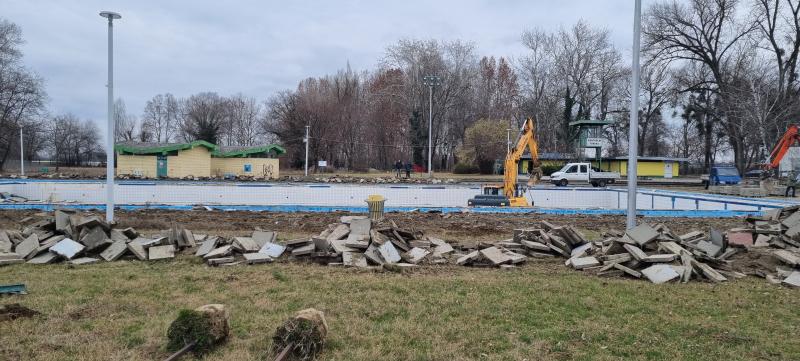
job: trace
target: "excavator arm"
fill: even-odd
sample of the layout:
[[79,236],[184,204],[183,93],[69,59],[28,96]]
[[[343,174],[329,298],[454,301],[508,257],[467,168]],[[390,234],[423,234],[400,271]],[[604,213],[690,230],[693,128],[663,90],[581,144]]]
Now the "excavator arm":
[[514,203],[513,199],[521,197],[517,191],[518,176],[517,172],[519,161],[527,148],[530,152],[534,169],[528,184],[529,186],[535,184],[541,176],[541,172],[538,155],[538,144],[535,139],[533,120],[529,117],[523,125],[521,134],[516,144],[507,155],[504,166],[504,195]]
[[793,144],[800,141],[800,130],[797,125],[790,125],[785,133],[773,149],[770,155],[767,166],[770,169],[778,168],[782,159]]

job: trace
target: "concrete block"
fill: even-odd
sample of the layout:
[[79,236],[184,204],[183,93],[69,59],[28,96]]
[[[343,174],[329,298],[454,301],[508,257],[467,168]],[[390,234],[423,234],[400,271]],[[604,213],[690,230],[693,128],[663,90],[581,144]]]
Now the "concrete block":
[[526,255],[515,252],[506,250],[502,252],[509,258],[511,264],[519,264],[524,262],[528,259]]
[[800,211],[796,211],[790,215],[781,222],[782,224],[788,228],[791,228],[797,225],[800,225]]
[[753,237],[752,233],[748,232],[732,232],[728,231],[727,234],[728,243],[730,246],[747,247],[752,246],[754,241],[753,242]]
[[80,218],[80,222],[79,220],[76,225],[74,222],[76,228],[89,228],[100,227],[104,230],[108,230],[110,229],[109,225],[105,221],[100,218],[96,216],[92,216],[90,217],[86,217]]
[[127,238],[132,240],[133,239],[137,238],[139,235],[139,234],[134,228],[130,227],[129,227],[122,230],[121,231]]
[[362,249],[360,250],[366,249],[369,245],[369,243],[368,238],[362,239],[354,239],[358,237],[352,237],[355,236],[351,233],[345,241],[344,244],[347,248],[348,247],[356,249]]
[[286,247],[277,243],[267,242],[259,249],[258,253],[264,254],[272,258],[278,258],[286,251]]
[[676,255],[680,255],[687,250],[675,242],[669,241],[665,241],[663,242],[659,242],[658,247],[659,245],[659,249],[663,250]]
[[532,250],[542,252],[549,252],[550,248],[546,245],[542,243],[534,241],[522,240],[520,243],[525,247]]
[[709,233],[710,237],[709,241],[713,244],[720,247],[721,248],[725,248],[726,246],[725,239],[722,233],[716,230],[712,229]]
[[193,234],[190,230],[184,228],[180,228],[180,238],[181,242],[179,244],[180,246],[185,247],[196,247],[196,243],[195,238]]
[[153,239],[141,237],[137,238],[130,242],[132,243],[136,243],[142,247],[142,248],[146,249],[150,247],[160,245],[161,241],[162,238]]
[[650,255],[643,259],[642,261],[650,263],[668,263],[673,261],[679,257],[675,254],[653,254],[655,255]]
[[417,264],[430,254],[430,251],[426,250],[422,248],[413,248],[404,254],[402,258],[406,261],[413,264]]
[[0,253],[10,253],[13,249],[14,244],[13,243],[10,239],[7,234],[4,230],[0,230]]
[[148,249],[149,253],[148,258],[150,260],[154,260],[167,259],[174,258],[175,246],[171,245],[166,245],[164,246],[155,246]]
[[770,246],[771,241],[774,236],[767,235],[763,234],[759,234],[756,238],[755,243],[754,241],[753,247],[758,248],[765,248]]
[[495,265],[499,265],[510,261],[510,257],[504,254],[499,248],[495,247],[490,247],[484,249],[480,251],[481,255],[491,262],[491,263]]
[[367,249],[364,253],[364,256],[370,261],[376,264],[382,265],[384,262],[378,250],[378,246],[373,242]]
[[206,237],[205,241],[201,242],[198,248],[195,253],[195,256],[201,257],[205,255],[217,247],[219,241],[219,237],[213,236],[215,237]]
[[642,246],[656,239],[660,234],[652,227],[645,223],[643,223],[631,229],[626,231],[626,235],[640,246]]
[[590,243],[586,243],[584,244],[579,246],[572,249],[571,254],[571,258],[580,257],[581,257],[587,253],[588,251],[592,249],[592,244]]
[[400,262],[401,258],[397,250],[394,246],[392,242],[386,242],[378,247],[378,252],[385,263],[391,263],[389,264]]
[[121,231],[116,229],[112,229],[109,233],[109,237],[112,241],[113,242],[122,241],[126,243],[130,241],[130,239]]
[[15,253],[0,253],[0,266],[5,265],[17,264],[26,262],[25,261],[25,260]]
[[19,243],[15,248],[15,253],[24,259],[29,259],[35,256],[36,252],[39,248],[39,238],[36,234],[32,234],[26,238],[23,242]]
[[243,256],[248,264],[256,264],[269,263],[273,261],[273,258],[264,253],[258,252],[256,253],[244,253]]
[[147,252],[141,244],[134,242],[129,242],[127,245],[128,250],[130,250],[138,260],[147,260]]
[[87,251],[91,251],[102,247],[111,243],[111,240],[107,236],[103,227],[99,226],[91,227],[86,235],[82,237],[80,241],[85,245]]
[[636,278],[641,278],[642,275],[641,272],[634,270],[625,266],[620,263],[615,263],[614,262],[613,267],[624,272],[624,273]]
[[85,246],[68,238],[65,238],[49,249],[51,251],[68,260],[72,259],[79,253],[85,249]]
[[342,252],[342,258],[344,266],[349,267],[358,267],[363,268],[368,267],[367,259],[364,254],[357,252]]
[[664,264],[656,264],[642,270],[641,273],[653,283],[658,284],[664,283],[677,278],[680,276],[673,268],[668,265]]
[[480,257],[480,252],[478,251],[474,251],[472,252],[467,254],[460,257],[456,260],[456,264],[459,265],[463,265],[467,263],[471,262],[475,260]]
[[694,260],[690,263],[694,269],[700,271],[697,273],[701,273],[709,279],[714,282],[722,282],[728,279],[722,275],[710,266],[704,263]]
[[206,259],[224,257],[230,255],[233,250],[233,249],[232,245],[226,245],[212,250],[202,257]]
[[331,242],[326,239],[328,238],[318,237],[312,237],[312,240],[315,246],[315,249],[320,252],[326,252],[330,250],[331,248]]
[[787,264],[792,266],[796,266],[800,265],[800,257],[793,253],[789,251],[785,250],[778,250],[773,252],[773,255],[781,261]]
[[77,258],[69,261],[70,264],[77,265],[85,265],[95,263],[99,261],[99,259],[91,257],[80,257],[82,258]]
[[128,249],[126,240],[118,240],[113,243],[104,250],[100,255],[100,257],[109,262],[119,259]]
[[332,240],[329,239],[331,244],[332,249],[337,253],[350,252],[355,252],[359,251],[357,249],[346,246],[346,242],[348,242],[344,239],[340,239]]
[[56,230],[63,233],[70,233],[73,231],[71,230],[70,215],[75,212],[69,212],[62,210],[55,210],[54,214],[56,225]]

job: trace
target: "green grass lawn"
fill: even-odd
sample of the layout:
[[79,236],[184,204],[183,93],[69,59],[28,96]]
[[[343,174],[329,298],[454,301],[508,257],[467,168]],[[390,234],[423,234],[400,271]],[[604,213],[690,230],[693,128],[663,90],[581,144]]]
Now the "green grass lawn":
[[570,360],[643,359],[662,360],[799,360],[800,292],[768,284],[761,279],[749,278],[719,285],[701,283],[653,285],[644,281],[597,277],[570,270],[558,262],[533,263],[515,270],[479,269],[452,266],[429,267],[402,274],[302,264],[279,263],[267,265],[210,268],[185,255],[175,262],[124,261],[75,267],[17,265],[0,268],[1,283],[25,282],[31,294],[0,298],[2,304],[17,302],[43,313],[35,318],[0,322],[0,360],[148,360],[165,358],[166,329],[180,308],[192,308],[208,303],[225,303],[230,309],[232,333],[228,342],[204,358],[208,360],[267,360],[271,336],[277,326],[296,311],[311,306],[324,311],[330,327],[329,341],[320,357],[324,360]]

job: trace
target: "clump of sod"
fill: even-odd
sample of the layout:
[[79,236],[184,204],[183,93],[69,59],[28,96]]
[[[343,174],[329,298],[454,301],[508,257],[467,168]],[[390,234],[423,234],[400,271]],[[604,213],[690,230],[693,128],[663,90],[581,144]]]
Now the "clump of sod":
[[211,333],[211,322],[205,313],[188,309],[184,309],[179,312],[178,316],[169,327],[167,333],[168,342],[167,346],[167,350],[171,352],[178,351],[190,343],[196,342],[191,351],[197,355],[201,355],[211,351],[215,342],[214,338]]
[[282,353],[286,347],[290,348],[288,354],[298,360],[307,361],[314,360],[323,347],[327,330],[318,323],[308,319],[300,318],[291,318],[279,327],[277,329],[273,339],[272,352],[277,355]]

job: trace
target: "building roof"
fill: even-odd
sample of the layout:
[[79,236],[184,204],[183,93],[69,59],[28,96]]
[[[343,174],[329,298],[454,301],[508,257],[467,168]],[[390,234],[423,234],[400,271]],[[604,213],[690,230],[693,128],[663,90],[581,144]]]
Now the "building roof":
[[123,142],[115,144],[115,150],[121,153],[126,154],[142,155],[147,154],[164,154],[170,152],[191,149],[198,146],[207,147],[214,157],[246,157],[251,154],[266,153],[273,151],[278,155],[287,153],[283,147],[276,145],[240,146],[218,146],[202,140],[195,141],[186,143],[159,143],[137,142]]
[[[643,161],[667,161],[684,162],[688,162],[689,160],[688,158],[670,157],[646,156],[638,156],[636,160]],[[603,160],[623,160],[627,161],[629,156],[618,156],[616,157],[604,157]]]
[[252,154],[275,152],[278,155],[285,154],[286,150],[282,147],[274,144],[269,145],[247,146],[219,146],[217,150],[212,154],[217,157],[245,157]]
[[211,152],[217,150],[218,146],[202,140],[196,140],[196,141],[185,143],[163,143],[141,142],[123,142],[115,144],[115,150],[124,154],[162,154],[175,151],[190,149],[199,146],[207,147]]

